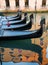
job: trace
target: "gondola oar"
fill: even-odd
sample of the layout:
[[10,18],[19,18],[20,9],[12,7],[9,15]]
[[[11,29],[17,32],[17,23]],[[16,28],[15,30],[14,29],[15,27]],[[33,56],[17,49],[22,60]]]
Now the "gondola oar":
[[[1,30],[0,39],[1,40],[14,40],[25,39],[38,38],[42,36],[43,32],[43,25],[44,24],[40,25],[40,29],[32,31],[10,31],[8,30],[4,31],[6,30]],[[42,20],[41,21],[42,23]]]

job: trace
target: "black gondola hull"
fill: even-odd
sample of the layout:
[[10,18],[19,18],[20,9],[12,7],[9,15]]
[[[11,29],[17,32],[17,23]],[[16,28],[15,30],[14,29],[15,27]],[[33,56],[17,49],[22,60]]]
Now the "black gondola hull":
[[25,24],[16,25],[6,26],[8,25],[4,26],[6,25],[2,26],[2,28],[0,29],[5,30],[27,30],[31,28],[32,26],[32,21],[29,21],[29,22]]
[[26,18],[28,17],[24,17],[24,19],[15,21],[11,21],[5,22],[4,20],[3,25],[9,25],[7,24],[11,25],[22,24],[26,24]]
[[[42,26],[41,28],[35,31],[15,31],[15,34],[14,31],[10,31],[8,32],[9,31],[6,32],[5,30],[3,35],[0,35],[0,40],[16,40],[27,39],[38,38],[42,36],[43,31]],[[6,35],[6,33],[7,33],[7,34]],[[18,33],[19,33],[19,34],[18,35]],[[11,36],[11,34],[12,34],[12,35]]]
[[25,39],[29,39],[38,38],[42,36],[42,34],[37,35],[39,34],[34,34],[33,32],[32,36],[30,33],[30,35],[26,35],[18,36],[11,36],[7,37],[9,36],[5,37],[7,36],[1,37],[0,36],[0,40],[18,40]]
[[7,18],[9,20],[7,21],[12,21],[21,20],[21,16],[14,18],[9,18],[11,19]]

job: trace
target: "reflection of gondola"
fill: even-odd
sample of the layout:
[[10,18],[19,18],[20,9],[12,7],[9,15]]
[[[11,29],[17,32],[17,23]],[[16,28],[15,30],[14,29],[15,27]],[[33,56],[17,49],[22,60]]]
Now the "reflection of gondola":
[[3,25],[9,25],[7,24],[12,25],[18,24],[22,24],[26,23],[26,20],[27,16],[25,16],[24,19],[20,20],[12,21],[5,22],[4,20]]
[[15,25],[9,25],[11,26],[6,25],[2,25],[1,29],[6,30],[26,30],[30,29],[32,25],[32,21],[30,20],[28,23]]
[[13,40],[17,39],[15,40],[19,39],[17,40],[22,39],[34,38],[38,38],[42,36],[43,30],[43,23],[40,28],[40,29],[32,31],[12,31],[6,30],[8,31],[2,31],[2,33],[0,32],[1,33],[0,36],[0,40],[10,40],[15,39]]

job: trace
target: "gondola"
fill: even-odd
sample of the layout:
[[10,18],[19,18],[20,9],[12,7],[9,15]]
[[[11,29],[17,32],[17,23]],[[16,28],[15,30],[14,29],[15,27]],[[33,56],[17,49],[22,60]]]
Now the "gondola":
[[27,30],[31,28],[32,26],[32,20],[28,21],[28,22],[24,24],[13,25],[7,26],[9,25],[2,25],[1,29],[4,30]]
[[[12,21],[21,20],[22,16],[21,12],[18,13],[19,16],[17,17],[11,18],[7,18],[7,17],[5,18],[9,21]],[[27,16],[27,13],[24,13],[24,16]]]
[[18,15],[9,16],[6,17],[8,18],[14,18],[19,17],[19,15],[22,15],[22,11],[18,11],[17,14]]
[[22,13],[20,11],[16,14],[18,15],[10,16],[0,16],[0,19],[7,19],[7,21],[10,21],[21,20],[22,16]]
[[20,14],[20,16],[13,18],[7,18],[7,16],[1,16],[0,18],[1,20],[10,21],[14,21],[21,20],[22,16]]
[[21,20],[21,19],[22,18],[20,14],[18,17],[12,18],[7,18],[7,17],[5,18],[9,21]]
[[[0,35],[0,40],[16,40],[25,39],[38,38],[42,36],[43,32],[43,24],[41,24],[40,27],[40,29],[32,31],[12,31],[6,30],[8,31],[4,30],[1,30]],[[42,23],[42,20],[41,21]]]
[[7,18],[14,18],[19,17],[19,13],[16,14],[18,15],[7,16]]
[[19,13],[16,14],[18,15],[14,15],[10,16],[12,15],[6,17],[9,18],[15,18],[19,16]]
[[[21,24],[25,24],[27,20],[27,14],[23,16],[25,17],[21,20],[10,21],[4,17],[2,18],[1,19],[0,23],[4,25],[12,25]],[[25,14],[25,13],[24,12],[24,14]]]
[[7,24],[12,25],[21,24],[25,24],[27,19],[27,16],[25,16],[22,20],[12,21],[3,21],[2,24],[5,25],[9,25]]

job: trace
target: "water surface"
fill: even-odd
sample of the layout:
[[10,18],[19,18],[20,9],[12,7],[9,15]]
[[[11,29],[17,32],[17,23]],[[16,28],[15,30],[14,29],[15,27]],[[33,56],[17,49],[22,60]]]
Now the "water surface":
[[31,63],[27,62],[22,62],[18,63],[8,62],[7,63],[3,62],[3,65],[38,65],[40,64],[36,63],[31,62],[33,63],[29,62]]

